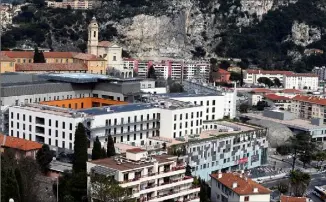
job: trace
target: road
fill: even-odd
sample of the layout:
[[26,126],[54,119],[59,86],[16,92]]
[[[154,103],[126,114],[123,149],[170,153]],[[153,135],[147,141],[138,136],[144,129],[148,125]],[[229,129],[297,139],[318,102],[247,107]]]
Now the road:
[[[307,189],[308,197],[312,199],[313,201],[314,202],[325,202],[323,201],[313,193],[311,192],[313,191],[315,186],[319,186],[326,185],[326,173],[317,173],[319,174],[315,174],[311,175],[311,180],[310,184]],[[264,181],[263,185],[269,188],[278,186],[278,185],[281,180],[273,180],[275,181],[265,182]],[[276,191],[272,193],[272,197],[276,197],[279,195],[278,191]]]

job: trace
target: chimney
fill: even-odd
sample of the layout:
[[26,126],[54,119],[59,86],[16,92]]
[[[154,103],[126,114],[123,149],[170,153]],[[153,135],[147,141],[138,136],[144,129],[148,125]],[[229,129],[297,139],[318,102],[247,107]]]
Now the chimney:
[[218,179],[222,178],[222,173],[219,172],[218,175]]
[[233,188],[237,188],[237,182],[233,182],[232,187]]
[[258,193],[258,188],[254,188],[253,191],[253,193]]

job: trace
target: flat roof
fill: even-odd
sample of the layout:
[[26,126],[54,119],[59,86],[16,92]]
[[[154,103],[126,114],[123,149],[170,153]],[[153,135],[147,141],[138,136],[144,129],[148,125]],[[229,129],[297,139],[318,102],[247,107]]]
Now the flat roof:
[[[262,129],[264,127],[260,127],[242,123],[237,122],[221,121],[213,121],[211,122],[204,122],[204,127],[206,123],[207,124],[214,124],[218,127],[216,129],[212,129],[204,130],[201,134],[192,136],[188,136],[188,142],[205,140],[214,138],[217,139],[221,137],[225,137],[226,134],[228,136],[239,133],[258,129]],[[182,138],[170,139],[169,145],[180,144],[185,143],[185,140],[183,136]],[[222,129],[227,129],[225,128],[229,128],[229,130],[224,130]]]
[[152,104],[148,103],[130,103],[132,104],[113,105],[112,105],[108,107],[103,107],[86,109],[76,110],[78,112],[82,112],[91,115],[100,115],[117,113],[134,111],[143,110],[145,110],[155,108]]
[[59,172],[63,172],[67,170],[67,171],[71,171],[72,169],[72,164],[70,163],[63,162],[55,160],[53,160],[52,162],[51,160],[50,166],[50,170],[53,170]]
[[[119,158],[117,155],[116,157],[101,159],[90,161],[90,163],[94,163],[93,164],[102,166],[116,170],[123,171],[136,169],[154,165],[154,162],[146,161],[135,161],[129,160],[125,158]],[[155,155],[157,156],[152,156],[159,164],[176,161],[175,160],[176,156],[166,155]],[[122,159],[123,161],[119,163],[118,159]]]
[[216,93],[189,93],[185,92],[183,93],[172,93],[160,94],[160,96],[165,97],[171,98],[188,97],[197,97],[214,96],[222,96],[222,94]]
[[306,131],[309,131],[317,129],[326,129],[326,125],[321,125],[321,126],[310,124],[312,123],[308,120],[301,119],[283,120],[275,119],[263,116],[263,114],[261,113],[244,113],[246,114],[241,114],[242,117],[244,117],[252,119],[257,119],[262,120],[271,121],[285,125],[289,127],[298,129]]

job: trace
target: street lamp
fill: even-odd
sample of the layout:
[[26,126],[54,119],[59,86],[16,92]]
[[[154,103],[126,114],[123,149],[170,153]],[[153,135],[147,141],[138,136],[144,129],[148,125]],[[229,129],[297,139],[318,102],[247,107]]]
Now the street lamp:
[[10,202],[14,202],[14,199],[10,198],[9,201]]

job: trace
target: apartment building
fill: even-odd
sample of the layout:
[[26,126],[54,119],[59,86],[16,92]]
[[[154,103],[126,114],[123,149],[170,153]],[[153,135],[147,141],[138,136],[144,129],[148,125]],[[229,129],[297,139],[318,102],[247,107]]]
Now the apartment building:
[[94,1],[82,0],[83,1],[71,0],[63,0],[62,2],[50,1],[46,1],[48,7],[57,8],[66,8],[70,7],[72,9],[78,9],[82,10],[91,9],[94,7]]
[[219,173],[211,175],[211,202],[219,202],[221,201],[226,202],[270,202],[270,195],[272,191],[268,189],[247,177],[241,173]]
[[314,90],[318,90],[318,75],[309,73],[293,73],[291,74],[285,74],[283,80],[284,87],[290,89],[309,90],[316,91]]
[[256,104],[260,101],[263,101],[264,100],[264,96],[267,94],[275,93],[276,92],[269,89],[262,88],[259,88],[251,90],[248,94],[248,104],[252,106],[258,105]]
[[[87,171],[91,177],[94,175],[102,175],[111,176],[120,183],[120,186],[129,190],[132,196],[131,197],[137,201],[141,202],[145,201],[152,202],[157,202],[169,200],[199,202],[199,195],[200,187],[193,185],[193,178],[191,177],[185,176],[185,166],[183,162],[179,162],[177,156],[162,155],[152,156],[148,154],[146,150],[136,148],[127,150],[125,155],[120,155],[113,158],[108,158],[87,162]],[[92,186],[92,181],[88,179],[88,184],[89,190]],[[92,201],[95,201],[95,193],[92,191]]]
[[[203,127],[202,132],[198,135],[189,135],[186,137],[176,138],[167,143],[171,150],[172,151],[182,151],[182,155],[187,156],[187,161],[193,168],[193,174],[206,180],[210,180],[209,175],[220,170],[222,172],[248,169],[260,166],[267,162],[267,154],[268,144],[266,136],[267,132],[265,128],[254,126],[253,125],[224,121],[212,121],[210,122],[205,122],[202,127]],[[151,138],[152,144],[156,144],[154,138]]]
[[291,112],[295,114],[300,118],[307,119],[317,118],[318,119],[322,119],[324,123],[326,122],[325,109],[326,103],[326,99],[320,98],[321,97],[309,96],[298,95],[291,99],[293,100],[292,101],[291,108]]
[[[157,77],[166,79],[170,77],[174,80],[183,80],[195,78],[204,78],[204,80],[208,80],[210,68],[209,62],[203,61],[188,61],[173,59],[163,59],[159,61],[149,60],[136,60],[134,59],[132,63],[134,66],[134,70],[138,75],[138,77],[143,78],[147,78],[148,73],[148,69],[152,66],[154,67],[155,71]],[[129,61],[132,59],[124,59],[125,66],[130,66],[131,62]]]
[[262,77],[266,77],[272,80],[273,80],[276,78],[278,78],[282,83],[285,74],[291,74],[294,72],[288,71],[276,71],[269,70],[271,71],[266,70],[252,69],[248,69],[243,71],[244,82],[248,84],[255,84],[259,83],[258,80],[258,79]]
[[265,94],[263,100],[266,101],[268,104],[268,106],[290,111],[291,109],[291,101],[292,99],[288,97],[284,96],[280,96],[276,94]]
[[318,75],[319,80],[322,81],[326,80],[326,67],[324,66],[320,67],[314,67],[314,70],[313,68],[312,73],[316,74],[317,75]]

